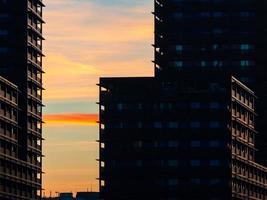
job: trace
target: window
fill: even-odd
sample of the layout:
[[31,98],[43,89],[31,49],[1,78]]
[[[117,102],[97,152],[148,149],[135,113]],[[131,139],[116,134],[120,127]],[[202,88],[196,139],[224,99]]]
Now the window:
[[143,146],[143,142],[141,141],[138,141],[134,142],[133,146],[136,148],[142,148]]
[[0,21],[3,20],[7,19],[9,16],[8,14],[0,14]]
[[162,122],[154,122],[154,128],[162,128]]
[[173,13],[172,16],[173,18],[178,19],[179,19],[183,17],[183,13],[179,12],[175,12],[177,13]]
[[7,36],[8,35],[8,31],[6,30],[1,30],[0,28],[0,36]]
[[201,145],[200,141],[196,140],[192,141],[191,140],[190,146],[193,147],[200,147],[200,143]]
[[212,109],[219,109],[220,105],[218,102],[212,102],[209,104],[209,108]]
[[213,15],[213,17],[217,18],[222,17],[224,13],[222,12],[214,12]]
[[240,46],[240,50],[249,50],[253,48],[253,46],[248,44],[241,44]]
[[169,122],[169,128],[178,128],[178,122]]
[[218,160],[210,160],[209,163],[210,166],[219,166],[220,165],[220,161]]
[[117,105],[117,109],[120,111],[124,110],[123,109],[123,104],[122,103],[118,103]]
[[180,69],[183,67],[183,62],[181,61],[176,61],[174,62],[170,62],[169,65],[170,67],[174,67]]
[[249,61],[247,60],[241,60],[240,62],[241,66],[249,66]]
[[179,144],[178,141],[168,141],[168,147],[169,147],[173,148],[178,147]]
[[178,61],[174,62],[174,67],[178,68],[182,68],[183,66],[183,62],[181,61]]
[[192,102],[190,106],[192,110],[193,109],[199,109],[200,107],[200,103],[196,102]]
[[178,165],[178,160],[168,160],[168,166],[173,167],[179,166]]
[[105,181],[103,180],[101,180],[101,183],[100,183],[103,188],[105,185]]
[[214,28],[216,29],[213,29],[213,34],[215,35],[222,34],[223,33],[222,29],[218,28]]
[[191,179],[190,182],[194,184],[200,184],[201,182],[202,181],[198,178],[193,178],[195,179]]
[[206,61],[201,61],[200,64],[201,67],[206,67]]
[[213,44],[212,47],[213,50],[217,50],[219,46],[217,45],[219,44]]
[[195,166],[200,166],[200,160],[191,160],[190,163],[190,165],[194,167]]
[[202,17],[210,17],[210,13],[208,12],[201,12],[200,15]]
[[214,61],[213,62],[213,66],[216,67],[222,67],[223,64],[222,61],[216,60]]
[[143,165],[143,164],[142,160],[137,160],[136,163],[137,168],[138,167],[142,167]]
[[220,179],[210,179],[209,182],[209,184],[214,185],[220,183]]
[[216,140],[212,140],[214,141],[209,141],[209,147],[215,148],[220,146],[220,142]]
[[209,124],[209,128],[219,128],[220,127],[220,123],[216,121],[211,121]]
[[0,47],[0,53],[7,53],[8,52],[8,48],[4,47]]
[[179,52],[183,51],[183,45],[176,45],[175,48],[175,50]]
[[190,125],[191,128],[200,128],[200,122],[191,122]]
[[254,61],[248,60],[242,60],[240,61],[241,69],[244,69],[249,67],[254,66]]
[[242,11],[244,12],[240,12],[240,16],[243,17],[254,17],[255,15],[256,14],[252,12],[248,12]]
[[168,182],[169,187],[170,186],[174,186],[178,185],[178,179],[169,179]]

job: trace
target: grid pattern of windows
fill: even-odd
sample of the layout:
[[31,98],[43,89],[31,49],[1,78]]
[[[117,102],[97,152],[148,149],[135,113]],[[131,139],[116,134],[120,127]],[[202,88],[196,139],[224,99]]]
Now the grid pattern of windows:
[[169,1],[155,0],[155,57],[156,76],[162,72],[165,73],[176,71],[221,71],[234,73],[241,71],[251,77],[251,71],[256,67],[255,49],[257,42],[256,32],[257,16],[257,8],[252,0],[244,1],[227,1],[223,0],[219,1]]
[[255,154],[256,150],[254,146],[255,144],[255,134],[257,133],[254,128],[254,123],[256,115],[254,109],[255,108],[254,103],[256,98],[253,92],[247,88],[237,80],[232,80],[231,93],[232,100],[231,107],[231,112],[232,120],[231,124],[232,144],[232,179],[233,177],[232,186],[232,196],[241,198],[241,199],[249,197],[249,199],[267,199],[267,193],[265,184],[267,183],[267,168],[255,163]]

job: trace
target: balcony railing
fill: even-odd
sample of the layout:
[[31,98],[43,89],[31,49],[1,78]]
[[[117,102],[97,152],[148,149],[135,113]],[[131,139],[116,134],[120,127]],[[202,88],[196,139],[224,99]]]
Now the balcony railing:
[[31,45],[35,47],[40,51],[42,51],[42,45],[37,42],[37,40],[34,40],[32,37],[28,36],[28,41]]
[[42,96],[38,94],[35,90],[32,90],[28,88],[28,93],[29,95],[34,97],[39,100],[42,100]]
[[28,144],[31,148],[41,151],[41,145],[38,145],[37,142],[32,142],[32,141],[28,139]]
[[33,56],[29,53],[28,54],[28,59],[34,63],[41,67],[42,66],[42,62],[38,60],[37,59],[37,58]]
[[15,115],[10,112],[3,110],[5,109],[0,109],[0,116],[4,117],[5,118],[14,122],[15,124],[17,121],[17,115]]
[[28,77],[30,78],[41,85],[42,85],[42,79],[35,74],[30,72],[29,70],[28,73]]
[[29,130],[39,134],[41,134],[42,130],[41,128],[37,128],[37,126],[33,125],[30,123],[28,123],[28,128]]
[[38,117],[41,118],[42,114],[42,113],[37,110],[37,108],[34,108],[30,106],[28,106],[28,113],[29,111],[32,115],[33,114]]
[[42,34],[42,28],[37,25],[37,23],[34,23],[32,20],[28,19],[28,25],[34,29],[40,34]]
[[30,10],[34,12],[34,14],[38,15],[41,19],[42,17],[42,11],[38,9],[38,7],[33,4],[32,3],[28,1],[28,7]]

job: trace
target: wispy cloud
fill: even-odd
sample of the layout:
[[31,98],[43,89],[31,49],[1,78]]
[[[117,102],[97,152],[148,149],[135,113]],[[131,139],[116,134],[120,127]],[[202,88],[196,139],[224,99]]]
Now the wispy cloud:
[[128,76],[151,75],[153,71],[151,60],[153,53],[151,45],[153,36],[153,19],[149,11],[152,5],[149,1],[134,1],[134,3],[124,0],[116,0],[111,4],[104,0],[89,1],[67,0],[48,0],[45,15],[47,23],[44,30],[47,41],[44,45],[47,56],[44,61],[46,73],[44,77],[46,90],[44,97],[47,100],[70,99],[96,99],[98,95],[98,91],[96,85],[100,76]]
[[95,125],[97,124],[98,116],[97,114],[93,114],[75,113],[61,113],[59,114],[47,114],[43,117],[45,122],[49,125],[54,125],[52,124],[61,125],[75,125],[73,124],[80,125]]
[[44,165],[46,173],[43,178],[46,193],[58,191],[81,191],[92,186],[94,190],[98,190],[98,181],[94,178],[98,177],[98,164],[95,160],[98,156],[97,144],[93,142],[98,139],[98,129],[96,122],[99,117],[95,114],[85,114],[97,112],[97,107],[94,103],[98,98],[98,89],[96,85],[100,76],[143,76],[152,75],[153,68],[150,60],[154,57],[151,45],[153,41],[153,18],[151,14],[153,4],[153,0],[46,0],[46,7],[44,11],[45,22],[44,31],[45,38],[44,49],[46,56],[44,60],[44,82],[45,86],[44,97],[45,102],[49,108],[45,108],[44,119],[46,123],[44,127],[44,136],[46,140],[44,144]]

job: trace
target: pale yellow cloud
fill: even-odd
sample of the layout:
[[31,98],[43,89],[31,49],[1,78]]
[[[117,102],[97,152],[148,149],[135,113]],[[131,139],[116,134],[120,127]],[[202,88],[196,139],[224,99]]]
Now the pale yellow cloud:
[[47,69],[44,75],[44,81],[46,90],[44,92],[44,100],[59,99],[67,99],[88,98],[92,98],[96,95],[97,91],[96,82],[96,77],[101,73],[95,67],[85,63],[76,62],[69,60],[65,57],[61,55],[51,54],[49,52],[47,58],[44,63]]
[[[150,59],[148,57],[152,58],[153,51],[151,46],[153,35],[153,23],[152,16],[147,12],[146,18],[138,17],[138,13],[145,12],[144,8],[140,7],[128,8],[129,15],[116,14],[119,12],[113,7],[105,7],[97,6],[91,3],[87,3],[82,6],[77,6],[72,0],[64,1],[53,1],[51,0],[47,2],[47,10],[45,16],[47,23],[45,26],[45,35],[47,40],[44,44],[45,48],[45,52],[47,56],[44,61],[44,66],[46,73],[44,76],[45,88],[48,90],[44,92],[44,100],[69,99],[97,99],[98,91],[96,85],[100,76],[129,76],[152,75],[153,69]],[[49,9],[49,3],[54,6],[62,7],[62,10]]]

